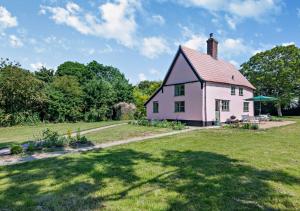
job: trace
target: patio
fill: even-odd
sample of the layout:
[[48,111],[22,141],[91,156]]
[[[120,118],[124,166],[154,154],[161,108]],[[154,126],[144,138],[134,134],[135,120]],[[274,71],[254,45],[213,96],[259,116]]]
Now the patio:
[[259,123],[259,128],[262,129],[267,129],[275,127],[279,127],[288,125],[296,123],[295,121],[263,121]]

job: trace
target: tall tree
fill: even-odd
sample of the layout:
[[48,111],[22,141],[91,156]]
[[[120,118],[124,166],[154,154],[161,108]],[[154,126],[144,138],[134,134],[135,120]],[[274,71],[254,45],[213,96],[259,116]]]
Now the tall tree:
[[49,83],[53,81],[54,79],[54,70],[50,69],[45,68],[47,67],[43,67],[41,68],[37,71],[34,73],[37,79],[38,78],[40,80],[46,82],[44,83]]
[[89,71],[85,65],[77,62],[75,62],[68,61],[58,66],[56,73],[57,76],[66,76],[64,75],[71,76],[75,76],[80,83],[86,82],[87,81],[93,78],[94,76],[93,72]]
[[95,74],[97,78],[99,78],[103,79],[108,82],[111,83],[116,93],[116,102],[133,102],[133,87],[126,78],[124,74],[122,73],[116,68],[109,66],[105,66],[95,61],[92,61],[87,65],[87,69],[94,73]]
[[45,90],[47,97],[47,102],[48,112],[47,110],[48,119],[50,120],[63,122],[64,121],[76,121],[82,118],[83,102],[83,92],[81,87],[76,77],[72,76],[62,76],[54,79],[54,80]]
[[45,99],[41,90],[44,86],[43,82],[35,78],[33,74],[17,66],[9,66],[11,65],[1,68],[0,75],[0,106],[4,109],[6,113],[13,113],[25,111],[29,111],[36,112],[42,105]]
[[250,58],[250,60],[242,65],[241,71],[250,81],[256,88],[256,94],[268,95],[273,96],[278,98],[278,101],[276,103],[278,115],[282,117],[282,107],[286,106],[296,97],[300,96],[299,92],[300,82],[300,49],[293,45],[287,46],[277,46],[269,50],[259,53]]

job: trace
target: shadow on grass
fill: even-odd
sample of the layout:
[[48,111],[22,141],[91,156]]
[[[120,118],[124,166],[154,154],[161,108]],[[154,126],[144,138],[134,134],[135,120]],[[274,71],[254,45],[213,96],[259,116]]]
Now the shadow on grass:
[[[113,150],[82,154],[76,157],[66,157],[49,159],[42,161],[37,161],[25,164],[0,168],[0,172],[4,172],[0,178],[0,209],[17,210],[84,210],[105,208],[107,202],[113,203],[120,200],[132,200],[127,210],[135,206],[137,199],[143,195],[152,194],[155,189],[159,188],[169,192],[175,192],[179,197],[164,195],[157,196],[158,202],[161,198],[170,210],[210,210],[214,209],[225,210],[247,209],[252,210],[271,210],[276,206],[288,209],[295,209],[289,195],[277,192],[267,182],[275,182],[292,185],[300,185],[300,179],[280,171],[262,171],[249,166],[243,165],[238,161],[216,153],[197,151],[165,151],[161,158],[152,157],[150,154],[128,149]],[[151,169],[153,165],[160,166],[163,170],[155,175],[141,177],[136,172],[137,168]],[[138,190],[138,194],[133,194],[133,190]],[[5,184],[7,184],[7,188],[2,188]],[[112,183],[107,183],[108,179]],[[149,190],[149,186],[154,188]]]

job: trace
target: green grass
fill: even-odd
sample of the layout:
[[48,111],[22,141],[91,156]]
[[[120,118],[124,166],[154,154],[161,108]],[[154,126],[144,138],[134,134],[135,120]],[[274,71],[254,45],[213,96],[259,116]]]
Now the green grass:
[[234,129],[204,130],[115,147],[108,149],[79,154],[70,155],[11,166],[0,167],[0,209],[7,210],[300,210],[300,118],[290,118],[296,120],[297,124],[260,131],[253,131]]
[[172,130],[172,129],[165,128],[149,127],[143,126],[127,125],[124,125],[113,128],[111,128],[91,133],[85,135],[88,139],[94,143],[100,143],[118,140],[129,139],[129,138],[147,136],[160,133],[173,131]]
[[0,127],[0,147],[2,147],[13,144],[14,143],[18,143],[26,141],[35,137],[40,137],[43,130],[47,128],[58,132],[61,134],[66,134],[68,130],[70,130],[74,132],[79,128],[82,130],[90,129],[105,126],[114,124],[121,123],[121,121],[104,121],[102,122],[97,122],[89,123],[85,122],[69,123],[59,123],[55,124],[51,123],[45,124],[41,124],[30,126],[24,126],[4,127]]

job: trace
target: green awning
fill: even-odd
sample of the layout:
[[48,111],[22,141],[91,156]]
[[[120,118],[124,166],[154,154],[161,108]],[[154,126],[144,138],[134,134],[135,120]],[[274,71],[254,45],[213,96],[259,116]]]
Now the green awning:
[[270,97],[261,95],[259,96],[257,96],[252,98],[244,99],[247,101],[251,101],[262,102],[266,102],[275,101],[278,99],[274,97]]

